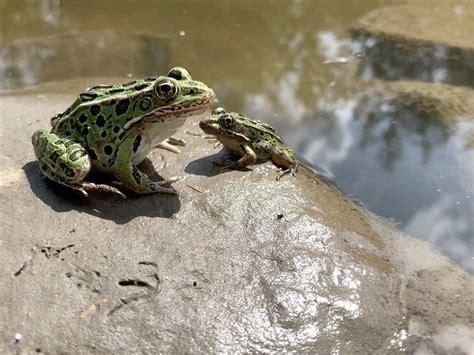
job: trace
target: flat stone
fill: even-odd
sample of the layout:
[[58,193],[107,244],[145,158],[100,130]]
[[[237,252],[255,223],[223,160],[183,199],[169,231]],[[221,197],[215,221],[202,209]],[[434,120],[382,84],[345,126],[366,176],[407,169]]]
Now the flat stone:
[[458,2],[448,0],[436,3],[415,1],[408,4],[397,5],[384,7],[374,10],[356,22],[352,27],[353,39],[357,41],[361,51],[365,52],[366,56],[361,62],[359,73],[366,77],[373,77],[392,80],[407,79],[474,87],[474,29],[474,3],[470,1]]
[[319,176],[302,167],[295,178],[286,175],[280,182],[275,181],[277,171],[271,163],[257,164],[247,171],[219,172],[211,163],[224,155],[198,135],[198,118],[193,118],[175,135],[188,141],[180,155],[155,149],[141,168],[146,171],[164,165],[158,172],[164,177],[183,175],[185,179],[175,184],[180,196],[166,195],[131,196],[126,201],[115,195],[91,194],[88,200],[43,180],[34,158],[30,137],[35,130],[49,125],[49,117],[69,105],[75,95],[56,92],[65,87],[76,93],[81,91],[81,85],[58,83],[47,87],[0,95],[0,116],[2,133],[0,164],[1,228],[0,311],[0,353],[44,353],[221,352],[285,352],[398,353],[403,351],[470,352],[473,331],[473,278],[447,259],[432,252],[427,245],[403,235],[388,223],[365,211]]
[[395,106],[409,109],[420,117],[435,118],[448,127],[460,121],[474,121],[474,90],[464,87],[459,87],[437,83],[428,83],[420,81],[411,81],[407,80],[389,81],[374,80],[369,83],[367,91],[364,96],[373,99],[377,94],[390,99],[391,103]]

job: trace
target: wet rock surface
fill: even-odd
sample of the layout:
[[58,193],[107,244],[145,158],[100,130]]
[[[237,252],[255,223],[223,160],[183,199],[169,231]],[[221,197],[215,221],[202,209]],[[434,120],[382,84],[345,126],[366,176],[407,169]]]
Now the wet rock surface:
[[[49,125],[49,117],[72,102],[73,96],[64,94],[40,94],[33,89],[0,96],[2,136],[0,168],[1,222],[3,227],[1,232],[0,323],[1,353],[59,352],[118,353],[166,351],[185,352],[247,351],[366,352],[397,353],[401,351],[468,352],[472,342],[472,310],[473,278],[444,258],[432,253],[426,245],[403,235],[386,223],[370,215],[321,178],[302,167],[296,178],[288,176],[276,183],[276,168],[270,163],[259,164],[247,171],[219,172],[211,163],[224,155],[198,135],[197,118],[192,119],[176,134],[188,142],[179,155],[155,149],[141,168],[146,171],[156,166],[163,177],[182,175],[187,177],[174,185],[180,195],[130,196],[126,201],[115,195],[93,194],[86,200],[42,179],[35,160],[29,137],[37,129]],[[15,343],[16,333],[23,337]]]

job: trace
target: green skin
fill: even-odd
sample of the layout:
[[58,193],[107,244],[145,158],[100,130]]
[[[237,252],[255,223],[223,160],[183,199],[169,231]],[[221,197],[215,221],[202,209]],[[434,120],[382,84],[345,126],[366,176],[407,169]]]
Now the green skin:
[[87,197],[87,191],[110,191],[124,196],[117,188],[108,185],[91,183],[84,180],[92,170],[114,175],[124,185],[139,194],[162,192],[167,193],[177,193],[174,189],[167,186],[179,179],[175,178],[158,182],[153,182],[137,168],[153,148],[176,132],[177,128],[184,124],[186,117],[203,113],[212,105],[215,96],[214,91],[201,82],[193,80],[186,69],[177,67],[170,70],[167,76],[153,77],[124,84],[94,87],[79,95],[75,102],[63,113],[55,116],[51,119],[52,129],[40,129],[33,134],[32,141],[36,157],[43,175],[56,182],[80,191]]
[[224,162],[222,169],[241,169],[255,163],[258,160],[264,160],[271,159],[273,163],[284,170],[277,177],[278,181],[284,174],[291,173],[293,176],[297,170],[298,163],[292,150],[285,145],[275,129],[268,125],[259,121],[253,120],[234,112],[228,113],[224,109],[219,107],[214,110],[211,117],[200,122],[200,128],[206,133],[214,136],[228,149],[242,158],[234,162],[228,161]]

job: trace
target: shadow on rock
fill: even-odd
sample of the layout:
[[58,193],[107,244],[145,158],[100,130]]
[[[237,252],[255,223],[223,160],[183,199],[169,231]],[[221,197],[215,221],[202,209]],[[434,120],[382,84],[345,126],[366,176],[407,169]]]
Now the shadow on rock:
[[88,198],[84,198],[81,193],[55,183],[43,177],[40,172],[37,162],[29,162],[22,167],[26,175],[31,188],[35,195],[57,212],[64,212],[72,210],[90,214],[100,218],[111,220],[118,224],[124,224],[139,216],[157,217],[168,218],[179,211],[181,205],[178,196],[169,194],[134,195],[130,195],[125,199],[111,193],[90,193]]
[[[231,171],[232,170],[220,170],[220,165],[218,164],[227,160],[237,161],[238,157],[223,149],[217,153],[197,159],[188,163],[184,170],[188,174],[204,176],[210,177]],[[247,171],[252,170],[249,168],[238,169],[242,171]],[[260,160],[257,164],[261,164]]]

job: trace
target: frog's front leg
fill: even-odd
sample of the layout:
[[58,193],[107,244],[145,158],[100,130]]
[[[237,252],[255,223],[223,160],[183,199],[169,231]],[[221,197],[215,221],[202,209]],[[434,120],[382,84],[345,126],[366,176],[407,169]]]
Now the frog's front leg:
[[71,137],[56,134],[47,129],[40,129],[33,134],[32,141],[36,157],[42,174],[53,181],[79,191],[87,197],[87,191],[107,191],[117,193],[124,197],[122,193],[113,187],[107,185],[84,182],[84,180],[89,173],[91,168],[91,162],[86,150]]
[[257,160],[257,156],[253,149],[247,144],[245,143],[240,146],[241,152],[243,155],[239,160],[235,161],[226,161],[220,169],[221,171],[231,169],[242,169],[248,166],[249,165],[254,164]]
[[176,147],[177,145],[182,146],[186,146],[186,142],[182,139],[172,136],[157,144],[156,147],[170,151],[174,153],[178,154],[182,153],[180,149]]
[[297,170],[298,164],[296,159],[292,151],[278,147],[277,147],[272,150],[271,158],[275,165],[279,166],[282,170],[278,175],[276,179],[278,181],[283,176],[289,173],[291,173],[294,177]]
[[132,162],[132,156],[134,152],[134,142],[137,135],[131,135],[122,142],[118,148],[116,160],[111,167],[116,177],[125,185],[130,189],[140,194],[155,193],[159,192],[177,194],[177,192],[173,189],[165,186],[169,185],[181,179],[177,177],[157,182],[151,181],[148,176],[139,170]]

